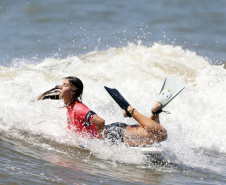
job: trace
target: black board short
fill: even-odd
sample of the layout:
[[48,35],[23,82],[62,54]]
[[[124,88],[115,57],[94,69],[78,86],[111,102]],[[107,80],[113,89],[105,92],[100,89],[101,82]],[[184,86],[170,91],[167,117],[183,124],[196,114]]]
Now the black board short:
[[106,136],[109,141],[113,144],[116,144],[120,142],[124,142],[124,134],[125,130],[128,125],[125,123],[118,122],[114,123],[111,124],[107,125],[106,126]]

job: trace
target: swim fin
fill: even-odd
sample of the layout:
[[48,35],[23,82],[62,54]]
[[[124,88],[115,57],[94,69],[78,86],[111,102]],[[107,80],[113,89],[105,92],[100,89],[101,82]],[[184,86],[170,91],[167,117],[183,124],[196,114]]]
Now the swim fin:
[[110,95],[121,108],[125,110],[127,115],[130,117],[132,117],[132,116],[128,110],[127,109],[129,105],[130,105],[127,101],[120,93],[117,89],[112,89],[105,86],[104,87]]
[[162,108],[163,108],[179,94],[185,87],[183,84],[179,84],[174,82],[174,81],[167,77],[166,77],[164,81],[158,97],[157,100],[161,105],[162,103]]

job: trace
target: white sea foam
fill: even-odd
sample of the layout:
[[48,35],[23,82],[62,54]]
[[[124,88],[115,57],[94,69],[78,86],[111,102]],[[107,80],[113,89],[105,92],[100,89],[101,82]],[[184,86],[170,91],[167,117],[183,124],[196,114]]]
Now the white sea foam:
[[[80,78],[84,83],[85,88],[83,98],[83,102],[100,116],[104,118],[107,124],[118,121],[134,124],[135,121],[127,118],[123,118],[120,108],[116,105],[104,89],[105,85],[111,87],[117,88],[130,103],[138,110],[147,116],[150,116],[150,111],[160,89],[164,78],[168,76],[180,83],[184,83],[186,86],[185,90],[164,109],[171,111],[171,115],[161,114],[161,121],[168,131],[168,140],[161,144],[164,149],[169,153],[165,155],[169,161],[173,160],[187,165],[204,167],[210,165],[207,159],[203,157],[201,149],[209,150],[215,152],[219,152],[226,153],[225,118],[226,106],[226,97],[224,96],[226,89],[226,73],[222,66],[212,66],[203,58],[190,51],[181,48],[168,45],[155,44],[151,47],[139,45],[130,44],[126,47],[122,48],[114,48],[104,51],[94,51],[81,56],[72,56],[62,59],[48,58],[37,64],[32,64],[23,60],[17,60],[15,65],[9,68],[4,67],[0,67],[0,99],[1,103],[0,108],[0,127],[1,131],[19,130],[33,134],[40,134],[58,142],[68,144],[67,136],[68,132],[66,126],[66,110],[62,108],[62,102],[48,100],[44,101],[31,101],[43,92],[53,87],[60,82],[63,77],[72,75]],[[87,145],[97,157],[123,162],[129,162],[140,163],[139,156],[142,154],[133,154],[130,159],[127,151],[121,147],[125,154],[117,155],[118,149],[111,148],[111,152],[107,153],[111,147],[103,147],[101,143],[95,143]],[[98,151],[96,145],[100,146]],[[12,133],[18,135],[21,133]]]

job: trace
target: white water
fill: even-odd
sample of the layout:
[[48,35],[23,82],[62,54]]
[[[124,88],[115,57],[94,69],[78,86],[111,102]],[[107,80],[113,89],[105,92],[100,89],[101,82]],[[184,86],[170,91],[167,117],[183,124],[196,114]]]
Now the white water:
[[226,89],[226,72],[224,68],[220,66],[211,66],[208,61],[192,52],[184,50],[180,47],[176,47],[168,45],[155,44],[151,47],[147,47],[140,44],[130,44],[126,47],[122,48],[114,48],[104,51],[94,51],[82,56],[70,56],[64,59],[48,58],[37,64],[32,61],[28,61],[20,59],[15,60],[15,65],[9,68],[0,66],[0,130],[6,132],[10,135],[16,138],[20,138],[39,146],[54,150],[48,143],[44,143],[37,141],[31,137],[38,134],[42,138],[46,138],[67,145],[73,145],[73,142],[80,142],[85,145],[98,157],[103,159],[122,162],[139,164],[143,162],[142,154],[136,152],[128,151],[126,147],[122,146],[118,147],[110,147],[105,145],[100,141],[85,141],[72,135],[67,131],[66,124],[66,110],[62,108],[63,104],[61,101],[33,101],[38,95],[60,83],[62,78],[71,75],[79,77],[83,82],[85,87],[83,98],[83,102],[100,116],[104,118],[107,124],[118,121],[126,122],[131,125],[136,121],[123,118],[120,108],[116,105],[104,89],[105,85],[111,87],[117,88],[129,102],[138,110],[149,117],[151,108],[161,87],[164,78],[168,76],[180,83],[184,83],[186,86],[185,90],[164,109],[171,111],[170,115],[162,113],[161,118],[162,125],[168,130],[168,140],[160,144],[166,152],[165,156],[168,162],[201,168],[210,169],[220,173],[226,170],[222,166],[214,164],[203,152],[208,151],[219,153],[226,153],[226,137],[225,133],[226,127],[225,123],[226,101],[225,93]]

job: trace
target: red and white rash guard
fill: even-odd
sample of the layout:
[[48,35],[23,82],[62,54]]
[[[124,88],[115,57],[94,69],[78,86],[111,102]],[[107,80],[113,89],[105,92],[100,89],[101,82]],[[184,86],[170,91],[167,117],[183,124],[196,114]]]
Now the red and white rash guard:
[[90,136],[98,137],[98,132],[95,125],[93,124],[92,123],[93,115],[97,114],[92,111],[86,106],[82,103],[78,101],[71,105],[72,106],[67,106],[67,115],[68,129],[77,133],[81,136]]

